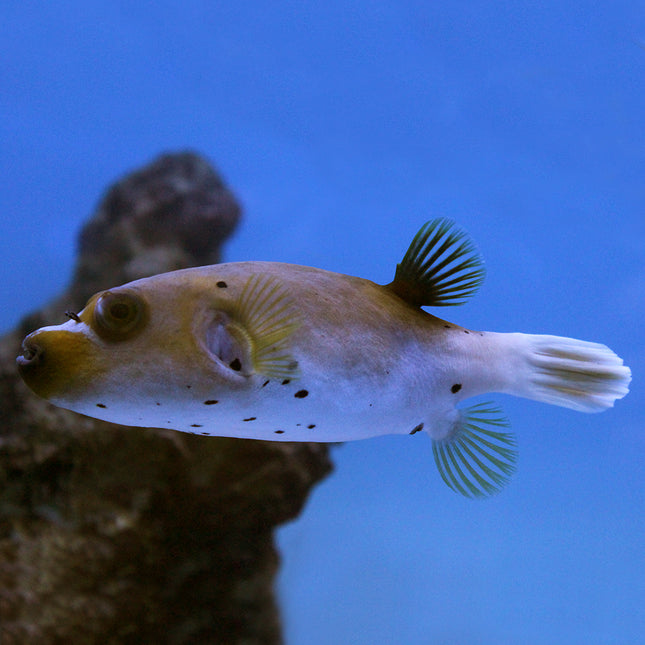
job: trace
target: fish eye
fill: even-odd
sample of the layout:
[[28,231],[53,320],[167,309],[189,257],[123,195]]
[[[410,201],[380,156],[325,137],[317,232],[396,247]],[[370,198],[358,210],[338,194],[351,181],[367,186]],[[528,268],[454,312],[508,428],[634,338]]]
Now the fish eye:
[[143,328],[147,319],[147,309],[144,301],[138,296],[128,292],[121,292],[115,293],[107,291],[100,295],[96,302],[93,313],[93,326],[95,330],[103,339],[113,341],[130,339]]

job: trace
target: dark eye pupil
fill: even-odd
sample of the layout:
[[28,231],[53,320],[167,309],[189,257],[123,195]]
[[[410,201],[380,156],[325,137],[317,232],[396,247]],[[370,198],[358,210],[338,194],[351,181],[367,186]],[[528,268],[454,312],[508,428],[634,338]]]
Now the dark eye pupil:
[[130,314],[130,306],[125,303],[114,303],[110,308],[110,315],[114,318],[118,320],[124,320],[128,318]]

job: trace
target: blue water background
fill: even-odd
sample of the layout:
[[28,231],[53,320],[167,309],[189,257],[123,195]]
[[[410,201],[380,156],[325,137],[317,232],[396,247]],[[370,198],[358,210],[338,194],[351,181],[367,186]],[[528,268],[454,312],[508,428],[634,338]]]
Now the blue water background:
[[447,318],[474,329],[552,333],[605,342],[627,360],[634,372],[633,392],[613,410],[593,416],[496,395],[517,431],[521,451],[518,475],[501,495],[484,503],[464,500],[449,490],[436,473],[427,436],[384,437],[335,448],[336,473],[314,491],[301,519],[278,532],[284,561],[279,581],[288,645],[372,645],[629,644],[645,642],[645,348],[645,5],[632,2],[435,2],[407,0],[268,2],[25,2],[4,5],[0,28],[1,258],[0,326],[4,331],[63,288],[71,274],[77,232],[110,182],[163,152],[191,148],[209,155],[244,204],[245,220],[225,252],[226,260],[266,259],[308,264],[386,282],[420,223],[436,215],[453,217],[474,236],[487,260],[488,277],[480,293],[466,306],[440,312]]

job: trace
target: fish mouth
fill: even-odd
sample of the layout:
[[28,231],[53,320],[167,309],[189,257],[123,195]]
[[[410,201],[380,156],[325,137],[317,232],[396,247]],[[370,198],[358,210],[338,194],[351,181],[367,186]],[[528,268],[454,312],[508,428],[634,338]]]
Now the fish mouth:
[[39,365],[44,356],[44,351],[41,345],[37,344],[28,336],[23,342],[21,347],[22,353],[15,359],[20,373],[22,373]]
[[44,345],[36,340],[38,332],[34,332],[23,340],[21,348],[21,354],[17,356],[16,363],[18,371],[22,379],[29,388],[37,394],[43,397],[43,377],[47,371],[47,363]]
[[31,333],[23,341],[20,354],[16,358],[17,371],[24,382],[35,394],[49,400],[59,397],[62,393],[82,388],[88,376],[88,367],[95,362],[90,341],[83,335],[58,328],[42,328]]

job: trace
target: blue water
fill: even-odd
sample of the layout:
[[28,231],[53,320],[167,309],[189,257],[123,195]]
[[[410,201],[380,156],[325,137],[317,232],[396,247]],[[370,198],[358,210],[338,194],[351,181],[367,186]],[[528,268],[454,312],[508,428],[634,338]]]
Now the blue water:
[[465,307],[442,310],[441,315],[471,328],[568,335],[606,343],[626,359],[635,374],[630,396],[602,415],[587,415],[497,396],[512,421],[520,443],[519,473],[500,496],[484,502],[466,501],[448,490],[435,470],[427,437],[385,437],[335,448],[336,473],[315,490],[301,519],[279,531],[284,563],[279,583],[289,645],[364,644],[632,644],[645,639],[645,417],[643,319],[645,312],[645,9],[641,3],[547,2],[308,1],[300,2],[14,3],[3,8],[0,78],[2,301],[0,327],[5,330],[63,288],[71,272],[76,234],[108,183],[166,150],[193,148],[210,156],[245,206],[245,221],[225,251],[228,260],[267,259],[309,264],[386,282],[419,225],[439,215],[455,218],[477,241],[487,261],[488,277],[480,293]]

